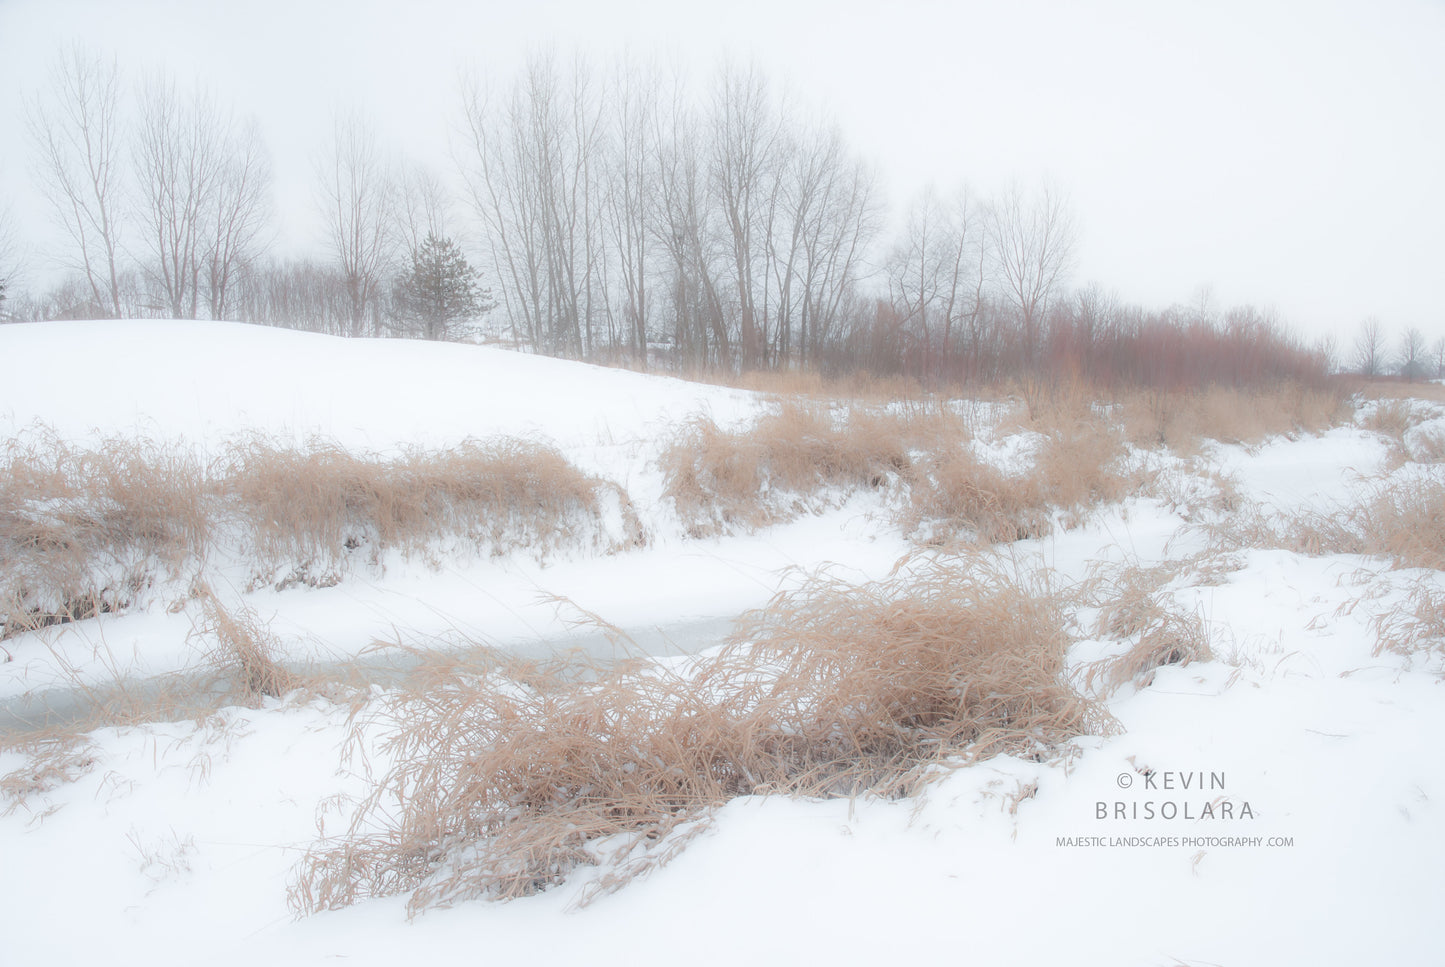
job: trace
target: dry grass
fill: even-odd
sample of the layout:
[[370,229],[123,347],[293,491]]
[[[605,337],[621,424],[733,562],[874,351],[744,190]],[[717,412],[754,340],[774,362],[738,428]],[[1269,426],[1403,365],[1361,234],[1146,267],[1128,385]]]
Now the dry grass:
[[1165,666],[1211,661],[1214,654],[1204,622],[1196,611],[1184,611],[1170,596],[1167,586],[1183,577],[1200,584],[1233,567],[1228,559],[1186,558],[1146,567],[1135,564],[1095,568],[1084,588],[1084,596],[1099,610],[1093,633],[1130,643],[1126,651],[1086,666],[1084,673],[1084,691],[1097,690],[1106,695],[1131,682],[1144,689],[1152,685],[1156,670]]
[[1140,391],[1124,395],[1118,406],[1128,440],[1141,447],[1165,446],[1182,454],[1194,453],[1205,439],[1223,443],[1253,445],[1275,435],[1293,437],[1303,433],[1318,433],[1349,418],[1348,398],[1339,392],[1309,388],[1295,384],[1284,384],[1269,390],[1242,390],[1218,386],[1195,392]]
[[221,460],[205,466],[188,449],[140,440],[109,440],[93,449],[76,448],[41,429],[7,441],[0,459],[0,638],[130,607],[159,584],[169,583],[180,600],[203,580],[212,558],[241,557],[255,570],[254,583],[334,583],[353,561],[377,564],[387,552],[434,555],[443,550],[501,555],[525,548],[537,554],[577,545],[608,551],[646,542],[643,528],[626,494],[613,483],[582,473],[553,448],[523,441],[469,442],[445,451],[408,453],[397,459],[352,454],[324,441],[293,449],[258,440],[233,446]]
[[1424,428],[1413,434],[1407,442],[1407,452],[1411,460],[1422,463],[1445,464],[1445,429]]
[[357,689],[343,669],[329,681],[288,668],[282,659],[283,646],[256,613],[242,605],[224,606],[203,586],[199,594],[198,614],[187,641],[195,656],[184,668],[139,680],[124,670],[104,641],[86,643],[94,666],[77,668],[61,643],[50,643],[50,662],[65,682],[38,696],[15,700],[0,715],[0,751],[9,746],[27,746],[40,741],[75,742],[98,728],[135,726],[149,722],[203,720],[228,706],[258,707],[266,699],[279,699],[298,692],[303,695],[322,694],[335,701],[347,701]]
[[1098,417],[1092,417],[1068,427],[1053,430],[1047,436],[1035,459],[1035,474],[1039,479],[1045,499],[1054,507],[1076,509],[1121,500],[1136,488],[1138,481],[1124,471],[1125,448],[1118,432]]
[[254,704],[267,697],[278,699],[307,683],[305,678],[287,669],[279,659],[280,645],[274,636],[252,611],[243,607],[228,611],[206,588],[201,595],[202,619],[190,636],[191,643],[200,645],[214,672],[208,693],[221,696],[224,704],[239,702]]
[[179,577],[185,563],[197,555],[210,536],[210,520],[205,512],[199,463],[183,449],[144,442],[109,440],[90,450],[75,448],[42,429],[6,441],[0,453],[0,561],[0,638],[49,625],[125,608],[155,576]]
[[1013,382],[1009,387],[1010,396],[1021,404],[1014,417],[1018,427],[1045,431],[1050,428],[1071,425],[1091,417],[1101,393],[1082,379],[1074,378],[1054,379],[1039,374]]
[[1087,402],[1068,409],[1038,407],[1042,416],[1028,427],[1043,434],[1032,472],[1008,475],[978,457],[966,444],[973,436],[966,417],[933,404],[849,408],[841,411],[793,402],[763,416],[753,426],[727,432],[705,417],[694,419],[660,455],[666,493],[691,537],[701,537],[770,525],[818,508],[848,491],[902,483],[912,496],[902,521],[906,529],[928,542],[948,542],[965,533],[987,542],[1012,541],[1049,532],[1052,509],[1079,511],[1099,503],[1120,499],[1135,483],[1120,471],[1125,452],[1121,439]]
[[1042,536],[1050,532],[1052,525],[1043,488],[1037,478],[1029,475],[1010,476],[979,457],[969,448],[957,447],[935,457],[913,483],[911,507],[906,529],[925,543],[939,544],[950,543],[965,535],[985,543],[1009,542]]
[[1007,752],[1041,757],[1074,735],[1105,727],[1106,721],[1063,682],[1064,627],[1058,595],[1031,576],[1015,577],[979,566],[935,566],[912,578],[858,587],[820,577],[753,614],[719,653],[679,668],[650,663],[611,668],[512,668],[399,695],[387,714],[395,724],[384,751],[396,766],[361,805],[348,837],[315,851],[298,869],[291,900],[301,913],[336,908],[368,896],[410,893],[410,912],[475,897],[506,898],[527,895],[558,884],[579,866],[604,865],[579,901],[616,888],[670,856],[718,804],[748,794],[852,795],[864,790],[897,795],[913,789],[941,764]]
[[7,803],[0,815],[8,815],[21,807],[28,808],[32,798],[53,791],[62,785],[75,781],[95,767],[97,760],[92,743],[84,736],[67,732],[55,732],[18,741],[13,739],[0,743],[0,752],[9,749],[20,752],[26,759],[23,764],[0,777],[0,802]]
[[1388,557],[1399,567],[1445,569],[1445,480],[1422,480],[1381,485],[1361,504],[1344,515],[1306,518],[1300,525],[1313,542],[1339,553],[1360,553]]
[[1414,584],[1405,603],[1373,620],[1376,636],[1375,654],[1379,655],[1386,651],[1408,656],[1423,653],[1445,654],[1445,591],[1428,579],[1422,579]]
[[1283,519],[1267,515],[1256,508],[1244,509],[1211,528],[1216,546],[1227,549],[1274,547],[1312,555],[1333,554],[1356,554],[1389,558],[1394,566],[1445,570],[1445,481],[1436,479],[1388,480],[1376,485],[1359,504],[1328,514],[1310,512]]
[[813,508],[825,490],[836,489],[878,488],[907,474],[912,466],[911,448],[938,445],[940,440],[966,439],[968,431],[963,418],[935,407],[855,408],[836,416],[826,407],[793,402],[766,414],[745,430],[725,431],[707,417],[694,418],[663,451],[658,461],[665,478],[665,496],[670,499],[691,536],[701,537],[737,529],[751,529],[790,519]]
[[1439,407],[1408,398],[1382,399],[1367,404],[1358,422],[1361,428],[1380,434],[1391,445],[1397,464],[1409,461],[1421,463],[1445,463],[1445,431],[1436,426],[1423,426],[1442,415]]
[[1445,384],[1434,382],[1416,381],[1412,382],[1390,379],[1382,379],[1368,380],[1356,378],[1348,381],[1348,390],[1367,400],[1423,400],[1439,403],[1445,403]]
[[[363,550],[374,560],[389,549],[416,554],[440,539],[451,538],[496,556],[527,547],[537,552],[587,541],[610,551],[620,544],[645,542],[641,525],[625,494],[614,484],[582,473],[552,447],[512,439],[483,443],[470,441],[444,451],[411,451],[395,460],[353,454],[333,444],[315,442],[304,449],[282,448],[261,440],[231,448],[218,479],[218,488],[246,523],[254,559],[335,568],[352,552]],[[612,539],[600,525],[609,498],[622,518],[624,534]]]
[[1124,498],[1138,483],[1122,469],[1126,453],[1118,434],[1093,412],[1081,418],[1052,413],[1044,419],[1060,421],[1050,425],[1040,418],[1033,427],[1044,434],[1029,471],[1009,475],[982,459],[970,448],[955,445],[930,454],[912,477],[912,501],[906,528],[930,543],[949,542],[965,535],[990,543],[1044,536],[1052,530],[1054,511],[1067,512],[1066,526],[1076,524],[1088,508]]
[[1359,421],[1362,428],[1378,433],[1402,445],[1405,433],[1421,419],[1410,399],[1384,399],[1376,402]]
[[1157,606],[1154,613],[1137,632],[1127,636],[1132,643],[1126,652],[1094,664],[1086,675],[1086,687],[1092,688],[1097,679],[1109,692],[1131,681],[1142,689],[1152,684],[1156,670],[1165,666],[1183,666],[1198,661],[1211,661],[1214,656],[1204,624],[1197,614]]

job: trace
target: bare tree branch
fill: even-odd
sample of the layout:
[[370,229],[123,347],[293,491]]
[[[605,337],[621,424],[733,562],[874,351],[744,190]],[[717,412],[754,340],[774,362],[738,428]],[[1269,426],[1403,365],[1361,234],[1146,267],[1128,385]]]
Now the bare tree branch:
[[84,273],[96,311],[118,318],[122,315],[120,271],[122,174],[119,167],[120,86],[118,66],[76,46],[59,56],[52,71],[50,95],[29,104],[28,125],[38,155],[37,172],[56,218],[72,242],[69,264]]

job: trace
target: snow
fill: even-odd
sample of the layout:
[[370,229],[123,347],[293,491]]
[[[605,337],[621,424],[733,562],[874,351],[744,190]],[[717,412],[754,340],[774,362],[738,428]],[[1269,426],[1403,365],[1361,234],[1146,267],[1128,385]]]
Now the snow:
[[304,440],[316,434],[350,448],[384,453],[408,445],[440,449],[472,437],[541,435],[570,450],[622,445],[644,437],[681,413],[707,412],[724,425],[752,411],[746,394],[723,388],[594,367],[491,348],[395,340],[346,340],[291,330],[263,330],[235,323],[160,321],[114,323],[86,322],[10,324],[0,337],[0,358],[29,361],[25,366],[8,366],[0,411],[0,432],[12,433],[40,420],[68,439],[140,434],[212,447],[254,430],[282,440]]
[[[7,964],[385,964],[472,961],[612,964],[863,963],[911,960],[1098,965],[1435,963],[1445,841],[1442,677],[1439,659],[1376,654],[1376,620],[1401,604],[1416,581],[1445,588],[1441,573],[1391,569],[1384,560],[1257,549],[1236,552],[1222,575],[1172,580],[1162,593],[1208,624],[1215,660],[1159,670],[1149,687],[1124,686],[1107,703],[1122,731],[1078,739],[1067,763],[997,758],[945,774],[915,801],[736,799],[672,863],[579,911],[570,909],[589,871],[544,894],[504,904],[471,903],[408,920],[400,897],[294,921],[284,899],[293,866],[322,830],[337,833],[348,820],[334,797],[367,789],[366,770],[341,756],[350,710],[322,701],[228,709],[206,720],[96,730],[77,751],[86,766],[0,816],[0,937]],[[350,661],[387,636],[478,640],[523,652],[566,642],[605,647],[598,631],[576,622],[584,609],[631,633],[652,652],[694,651],[719,641],[732,618],[824,565],[859,581],[882,578],[911,548],[889,517],[886,494],[858,494],[821,513],[748,535],[689,541],[661,503],[655,448],[670,426],[700,411],[731,424],[760,411],[762,399],[744,392],[476,347],[332,338],[222,323],[132,322],[0,326],[0,436],[43,424],[76,441],[137,433],[211,449],[250,431],[288,440],[322,434],[353,448],[381,452],[508,434],[553,440],[572,460],[627,486],[655,539],[646,548],[605,557],[397,562],[329,588],[224,592],[265,620],[291,660]],[[192,666],[194,611],[151,608],[5,641],[16,660],[0,665],[0,703],[125,676],[141,678]],[[1440,465],[1392,469],[1392,449],[1380,435],[1349,427],[1250,448],[1209,445],[1198,462],[1229,477],[1243,497],[1275,510],[1336,510],[1392,474],[1440,475]],[[1022,563],[1043,562],[1064,582],[1081,581],[1099,561],[1151,564],[1198,552],[1203,541],[1178,508],[1160,499],[1134,498],[1092,514],[1080,527],[1007,549]],[[1251,819],[1113,818],[1151,802],[1199,812],[1227,801]],[[1024,459],[1029,441],[1008,436],[987,446],[1004,463]],[[1146,782],[1215,781],[1223,788],[1146,790]],[[1101,651],[1081,615],[1075,659]],[[21,750],[0,751],[0,777],[26,764]]]

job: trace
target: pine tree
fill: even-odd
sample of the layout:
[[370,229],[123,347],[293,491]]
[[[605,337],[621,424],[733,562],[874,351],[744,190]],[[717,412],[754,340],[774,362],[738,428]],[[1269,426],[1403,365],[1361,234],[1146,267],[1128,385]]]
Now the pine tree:
[[484,314],[495,306],[489,291],[479,284],[479,271],[471,267],[453,240],[429,234],[413,254],[411,269],[398,280],[396,288],[396,315],[403,329],[431,340],[445,340],[460,335],[460,324]]

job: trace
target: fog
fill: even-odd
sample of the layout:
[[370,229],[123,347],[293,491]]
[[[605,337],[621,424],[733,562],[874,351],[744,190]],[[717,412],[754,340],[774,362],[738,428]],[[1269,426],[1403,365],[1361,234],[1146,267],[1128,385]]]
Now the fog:
[[1393,333],[1416,325],[1433,338],[1445,331],[1436,279],[1445,258],[1445,178],[1445,7],[1438,3],[1102,3],[860,3],[742,2],[726,4],[547,2],[503,10],[500,5],[260,0],[245,4],[126,0],[3,0],[0,11],[0,208],[8,202],[25,259],[21,285],[39,286],[54,275],[58,238],[34,184],[24,102],[41,90],[58,49],[74,41],[116,55],[130,84],[159,67],[198,81],[260,119],[276,170],[278,249],[310,252],[320,245],[314,201],[315,163],[336,108],[364,108],[399,155],[449,169],[449,138],[458,120],[457,76],[466,69],[504,82],[531,51],[580,52],[604,73],[625,54],[677,65],[703,86],[722,57],[756,60],[801,108],[834,115],[851,144],[878,165],[894,218],[926,184],[947,190],[966,182],[983,193],[1046,176],[1068,191],[1081,228],[1075,284],[1097,281],[1126,300],[1155,305],[1189,301],[1206,285],[1216,303],[1268,305],[1307,336],[1335,333],[1346,348],[1361,318],[1375,313]]

